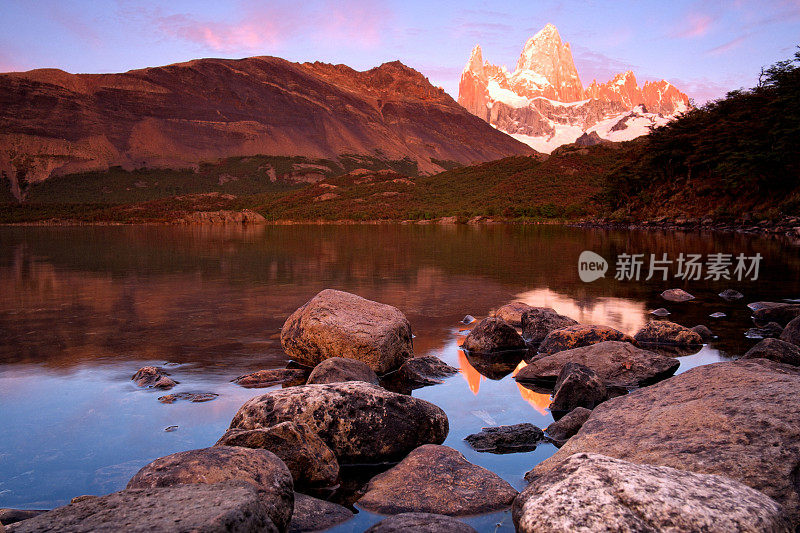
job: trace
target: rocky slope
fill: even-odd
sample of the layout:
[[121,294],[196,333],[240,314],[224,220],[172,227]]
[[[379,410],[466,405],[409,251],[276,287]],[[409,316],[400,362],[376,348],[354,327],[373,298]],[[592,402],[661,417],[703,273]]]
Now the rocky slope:
[[474,48],[461,77],[458,101],[469,111],[540,151],[549,152],[558,146],[574,142],[583,132],[597,132],[601,138],[614,141],[628,140],[647,133],[649,127],[666,123],[674,115],[688,108],[688,97],[666,81],[648,82],[640,88],[632,71],[619,74],[607,83],[600,84],[595,80],[584,89],[574,63],[569,43],[563,43],[556,27],[549,23],[525,44],[514,73],[485,61],[479,44]]
[[70,74],[53,68],[0,75],[0,168],[18,197],[25,183],[44,180],[52,176],[121,166],[126,169],[148,167],[186,168],[208,161],[235,156],[268,155],[334,159],[343,154],[367,155],[388,160],[412,160],[424,174],[444,170],[437,162],[471,163],[533,152],[528,147],[495,130],[460,107],[443,90],[432,86],[420,73],[396,61],[360,73],[344,65],[298,64],[272,57],[255,57],[238,60],[205,59],[117,74]]

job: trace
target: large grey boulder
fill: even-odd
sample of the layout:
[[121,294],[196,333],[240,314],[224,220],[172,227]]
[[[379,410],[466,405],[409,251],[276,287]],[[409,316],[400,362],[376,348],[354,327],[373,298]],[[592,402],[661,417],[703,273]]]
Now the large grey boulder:
[[555,454],[538,465],[527,477],[543,475],[575,453],[586,452],[597,453],[634,462],[665,466],[698,472],[728,476],[768,495],[783,505],[796,525],[800,524],[800,485],[796,482],[800,462],[800,404],[797,400],[797,392],[800,388],[800,373],[796,368],[762,359],[711,364],[694,368],[662,382],[607,401],[597,407],[578,433]]
[[782,340],[771,338],[766,338],[759,342],[743,355],[741,359],[752,359],[761,358],[795,366],[800,366],[800,348],[796,345]]
[[353,359],[336,357],[332,357],[320,363],[313,369],[306,382],[308,384],[320,384],[353,381],[361,381],[377,385],[378,383],[378,376],[366,363]]
[[680,346],[686,346],[699,345],[703,343],[703,339],[699,333],[678,324],[667,321],[650,321],[637,332],[634,337],[637,342],[642,343],[662,344]]
[[676,371],[680,364],[677,359],[669,357],[636,347],[629,343],[616,341],[607,341],[574,349],[561,351],[554,354],[535,358],[515,375],[515,380],[522,382],[530,382],[543,386],[553,387],[564,365],[571,362],[588,367],[596,373],[607,387],[635,387],[652,383],[670,376]]
[[399,367],[407,359],[413,356],[411,325],[401,311],[394,307],[365,299],[353,294],[326,288],[292,314],[286,321],[281,331],[281,341],[284,351],[294,360],[305,365],[314,366],[326,359],[333,357],[351,358],[364,362],[380,375]]
[[539,347],[539,353],[544,354],[553,354],[565,350],[592,345],[598,343],[608,341],[621,341],[636,344],[636,341],[630,336],[608,326],[588,325],[575,325],[551,331],[544,339]]
[[467,351],[479,353],[491,353],[501,351],[516,350],[525,349],[525,343],[523,339],[515,329],[515,328],[503,320],[498,318],[484,318],[472,329],[465,339],[461,347]]
[[329,486],[335,484],[339,473],[339,466],[333,451],[305,424],[287,421],[267,428],[250,430],[230,429],[219,439],[215,446],[235,446],[267,450],[275,454],[284,462],[291,472],[295,486]]
[[181,533],[251,533],[256,531],[264,533],[285,531],[274,524],[259,492],[253,485],[245,482],[228,481],[220,483],[183,485],[142,489],[130,489],[64,506],[18,523],[7,529],[16,533],[88,533],[101,532],[114,533],[122,531],[136,533],[142,532],[165,531]]
[[351,519],[354,515],[352,511],[338,504],[295,492],[294,507],[289,533],[302,533],[324,531],[336,525]]
[[367,529],[365,533],[476,533],[475,529],[464,523],[448,516],[430,513],[402,513],[385,519]]
[[468,462],[460,452],[446,446],[424,445],[411,452],[406,458],[393,468],[373,478],[363,490],[364,494],[357,502],[359,506],[369,511],[384,514],[395,514],[409,512],[424,512],[460,516],[476,514],[500,510],[508,507],[518,492],[493,472]]
[[238,410],[230,425],[231,429],[256,429],[267,428],[283,422],[292,421],[306,425],[321,438],[336,455],[340,464],[369,463],[397,460],[421,444],[444,442],[449,430],[447,415],[440,408],[429,402],[406,395],[394,393],[377,386],[358,381],[342,383],[306,385],[273,391],[250,399]]
[[209,484],[233,480],[251,483],[259,492],[268,516],[274,525],[281,531],[285,531],[290,521],[293,507],[293,483],[291,474],[285,464],[274,454],[265,450],[223,446],[185,451],[159,458],[140,469],[127,484],[127,489],[145,489],[190,484]]
[[548,334],[552,331],[579,324],[578,322],[566,316],[558,314],[553,308],[535,307],[524,312],[521,318],[522,336],[528,342],[536,344],[541,343]]
[[790,524],[787,513],[775,500],[741,483],[722,476],[694,473],[667,467],[637,464],[593,453],[579,453],[571,456],[554,468],[531,480],[531,484],[514,501],[513,518],[518,531],[524,533],[651,531],[696,531],[725,533],[733,531],[768,532],[790,532]]

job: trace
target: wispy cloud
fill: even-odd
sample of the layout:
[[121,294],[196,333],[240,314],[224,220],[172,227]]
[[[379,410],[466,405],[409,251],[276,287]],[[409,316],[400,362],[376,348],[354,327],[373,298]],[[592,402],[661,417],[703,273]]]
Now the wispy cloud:
[[712,48],[706,51],[707,55],[715,56],[724,54],[738,47],[749,38],[752,34],[752,32],[748,32],[735,38],[728,41],[722,44]]
[[675,32],[673,36],[680,38],[696,38],[704,36],[709,33],[716,20],[717,19],[706,14],[694,13],[690,13],[683,23],[682,28]]

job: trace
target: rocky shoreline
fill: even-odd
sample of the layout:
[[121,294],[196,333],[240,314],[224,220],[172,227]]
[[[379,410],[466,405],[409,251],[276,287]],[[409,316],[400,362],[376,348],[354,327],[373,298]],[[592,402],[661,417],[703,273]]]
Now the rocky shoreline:
[[[325,289],[288,317],[281,332],[282,348],[294,362],[285,369],[262,370],[233,380],[247,389],[279,386],[244,403],[215,445],[157,458],[133,476],[124,490],[107,495],[76,497],[71,504],[47,512],[0,510],[0,530],[18,532],[119,530],[126,531],[320,531],[352,519],[354,508],[388,516],[368,531],[475,531],[458,518],[511,509],[516,530],[530,532],[674,530],[679,531],[792,531],[800,525],[800,427],[796,422],[800,414],[800,305],[777,302],[751,302],[756,327],[774,323],[774,337],[762,340],[739,360],[705,365],[674,376],[681,356],[701,349],[709,330],[700,324],[691,328],[654,317],[633,336],[603,325],[581,324],[550,309],[513,302],[480,320],[464,318],[472,326],[461,346],[469,356],[491,367],[514,367],[518,385],[551,394],[554,422],[543,430],[521,419],[519,424],[479,428],[464,440],[477,452],[501,454],[527,452],[546,441],[561,449],[524,475],[530,485],[520,493],[496,474],[470,462],[455,449],[442,445],[450,432],[447,413],[432,403],[409,395],[414,388],[437,385],[458,371],[433,356],[416,356],[411,325],[401,310],[342,291]],[[178,383],[164,368],[143,367],[132,378],[136,386],[166,391]],[[354,488],[345,471],[369,466],[374,472]],[[323,501],[314,495],[348,492],[346,501]],[[212,401],[215,396],[207,393],[171,400]],[[665,291],[663,297],[678,306],[677,291]],[[733,290],[719,296],[732,299]]]

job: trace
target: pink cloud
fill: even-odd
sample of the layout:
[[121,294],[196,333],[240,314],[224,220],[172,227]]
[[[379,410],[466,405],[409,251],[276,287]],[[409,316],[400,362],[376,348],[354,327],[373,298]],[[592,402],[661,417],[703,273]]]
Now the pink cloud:
[[676,37],[685,38],[692,38],[701,37],[707,34],[716,20],[708,15],[693,13],[687,17],[686,23],[684,28],[675,34]]
[[736,48],[749,38],[753,33],[747,33],[726,42],[716,47],[709,49],[706,54],[714,56],[723,54],[727,52]]

